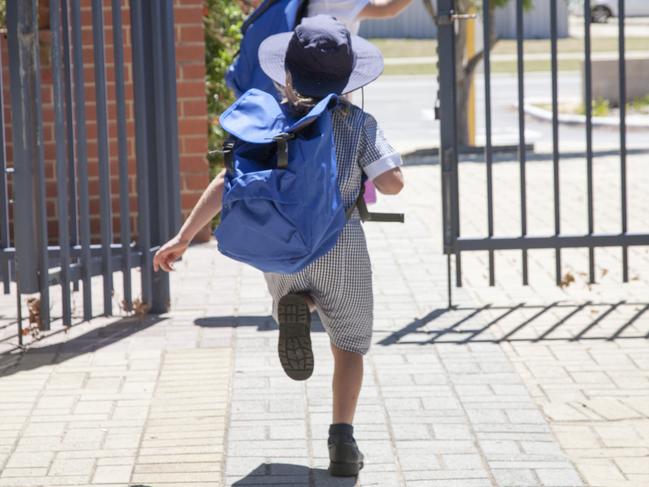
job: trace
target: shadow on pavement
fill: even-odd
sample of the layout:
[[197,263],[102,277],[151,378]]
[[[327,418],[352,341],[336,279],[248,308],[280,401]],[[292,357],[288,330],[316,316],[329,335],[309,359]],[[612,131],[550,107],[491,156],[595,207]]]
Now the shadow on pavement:
[[[123,318],[109,324],[95,328],[83,334],[70,339],[65,339],[65,334],[79,325],[74,325],[68,329],[61,328],[51,332],[47,332],[40,338],[30,343],[25,351],[20,353],[0,354],[0,378],[24,371],[32,370],[42,366],[57,363],[61,363],[80,355],[97,351],[118,341],[123,340],[136,333],[152,326],[166,318],[156,315],[146,315],[142,317],[131,317]],[[55,340],[55,343],[39,347],[39,342]]]
[[327,471],[323,469],[314,469],[304,466],[291,464],[277,463],[264,463],[257,467],[243,478],[231,484],[234,487],[262,486],[293,487],[308,487],[312,486],[321,487],[353,487],[357,485],[357,478],[341,478],[331,477]]
[[[423,318],[417,319],[379,341],[379,345],[387,346],[397,344],[425,345],[435,343],[454,343],[459,344],[482,343],[564,341],[600,340],[611,341],[619,339],[649,339],[649,303],[629,303],[625,301],[610,303],[596,303],[588,302],[574,304],[555,302],[548,305],[534,305],[523,303],[507,306],[460,307],[449,309],[435,309]],[[647,319],[642,321],[644,328],[637,326],[644,315]]]
[[[231,328],[248,327],[256,327],[258,331],[270,331],[279,329],[276,323],[272,316],[215,316],[195,319],[194,324],[201,327],[227,327]],[[316,312],[311,314],[311,332],[326,332]]]

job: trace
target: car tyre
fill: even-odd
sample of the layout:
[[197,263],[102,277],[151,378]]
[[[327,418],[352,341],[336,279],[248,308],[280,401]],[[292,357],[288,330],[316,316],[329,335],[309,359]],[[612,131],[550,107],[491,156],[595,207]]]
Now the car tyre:
[[592,8],[591,13],[591,18],[593,23],[607,23],[610,16],[612,16],[612,13],[607,7],[599,5],[601,6],[596,6]]

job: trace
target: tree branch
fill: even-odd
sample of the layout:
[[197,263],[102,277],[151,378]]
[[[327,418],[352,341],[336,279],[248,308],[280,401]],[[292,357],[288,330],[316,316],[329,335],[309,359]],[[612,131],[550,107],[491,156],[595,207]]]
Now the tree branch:
[[431,18],[437,27],[437,17],[435,5],[434,5],[432,0],[423,0],[424,7],[425,7],[431,17]]
[[477,66],[482,60],[484,56],[484,50],[481,51],[473,55],[466,63],[464,67],[465,77],[470,76],[477,67]]
[[[494,27],[496,3],[492,2],[488,11],[489,39],[489,44],[488,48],[490,52],[498,41]],[[484,57],[484,46],[483,50],[475,54],[467,61],[463,67],[463,70],[465,77],[469,77],[473,72]]]

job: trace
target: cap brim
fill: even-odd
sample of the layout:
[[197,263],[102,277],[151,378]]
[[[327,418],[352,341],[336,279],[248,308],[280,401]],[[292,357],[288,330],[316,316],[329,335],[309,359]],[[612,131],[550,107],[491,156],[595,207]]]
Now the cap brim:
[[[303,88],[301,94],[306,96],[323,97],[331,93],[344,94],[354,91],[368,84],[378,78],[384,69],[383,57],[379,49],[366,40],[358,36],[352,35],[351,40],[352,48],[356,56],[356,61],[353,71],[345,83],[322,80],[309,79],[307,88]],[[281,86],[286,86],[286,76],[285,59],[287,47],[294,33],[290,32],[273,35],[264,40],[260,46],[258,54],[260,65],[265,74]],[[300,86],[305,86],[308,80],[300,80]]]

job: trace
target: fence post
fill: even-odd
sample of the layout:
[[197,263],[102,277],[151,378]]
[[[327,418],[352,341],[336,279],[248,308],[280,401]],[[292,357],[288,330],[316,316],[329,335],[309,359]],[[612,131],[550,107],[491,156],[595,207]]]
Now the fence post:
[[449,271],[448,275],[449,295],[449,308],[452,304],[450,264],[451,255],[455,250],[455,243],[457,236],[456,222],[459,211],[455,186],[457,174],[457,153],[458,143],[456,127],[456,92],[455,47],[454,4],[453,0],[438,0],[438,75],[440,135],[440,153],[442,184],[443,236],[444,252],[448,258]]
[[40,315],[41,329],[49,329],[49,299],[47,231],[44,196],[45,192],[42,133],[39,56],[39,37],[36,0],[7,1],[7,18],[14,158],[14,193],[15,197],[14,212],[15,232],[15,263],[19,294],[41,292]]
[[136,115],[136,143],[138,154],[138,183],[143,191],[139,196],[138,206],[139,216],[140,249],[144,254],[142,263],[143,271],[143,299],[149,306],[150,313],[163,313],[169,310],[170,303],[169,275],[163,271],[151,272],[151,252],[166,242],[177,229],[179,218],[179,191],[176,99],[175,94],[175,53],[170,52],[173,44],[173,27],[168,24],[173,21],[171,0],[161,2],[137,2],[132,0],[131,5],[133,20],[132,24]]
[[[2,281],[4,294],[9,294],[10,290],[11,270],[9,258],[3,254],[4,250],[10,246],[9,213],[9,197],[7,181],[6,149],[5,138],[4,99],[2,95],[4,93],[2,76],[0,72],[0,280]],[[0,66],[3,66],[2,54],[0,51]]]

